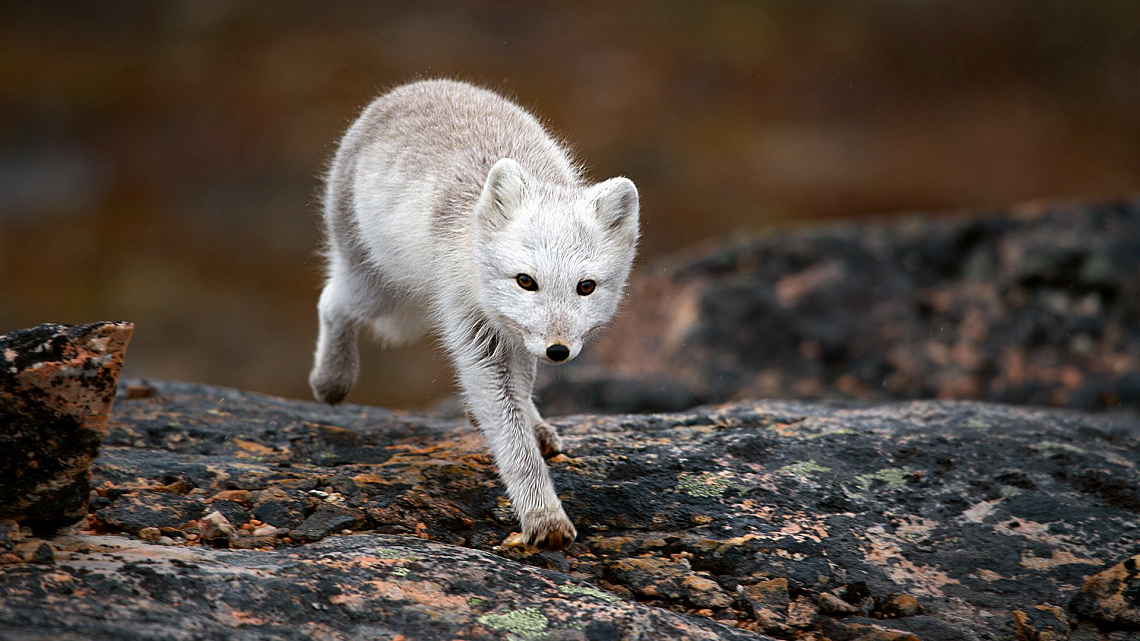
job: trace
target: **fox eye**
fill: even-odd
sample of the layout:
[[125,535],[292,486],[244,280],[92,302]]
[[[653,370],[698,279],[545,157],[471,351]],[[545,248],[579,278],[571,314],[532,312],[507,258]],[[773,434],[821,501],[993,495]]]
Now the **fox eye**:
[[516,281],[519,286],[525,290],[530,291],[537,291],[538,287],[537,282],[530,276],[526,274],[518,274],[516,277]]
[[579,282],[577,286],[577,293],[582,296],[589,296],[595,289],[596,285],[595,281],[586,279]]

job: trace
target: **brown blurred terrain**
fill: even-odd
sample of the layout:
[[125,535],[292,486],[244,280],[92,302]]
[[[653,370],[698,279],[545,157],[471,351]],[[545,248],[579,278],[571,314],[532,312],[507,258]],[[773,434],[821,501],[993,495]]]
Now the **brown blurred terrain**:
[[[305,398],[320,276],[316,199],[321,169],[354,113],[384,88],[416,77],[448,75],[499,88],[534,109],[574,144],[597,178],[626,174],[642,189],[645,261],[708,236],[796,221],[920,209],[979,208],[1033,199],[1116,197],[1140,192],[1140,3],[1126,1],[958,3],[881,0],[857,3],[790,2],[494,4],[252,3],[221,0],[111,5],[8,3],[0,10],[0,332],[41,323],[126,319],[138,324],[124,375],[197,381]],[[444,361],[417,347],[385,354],[366,352],[363,379],[351,401],[420,407],[451,388]]]

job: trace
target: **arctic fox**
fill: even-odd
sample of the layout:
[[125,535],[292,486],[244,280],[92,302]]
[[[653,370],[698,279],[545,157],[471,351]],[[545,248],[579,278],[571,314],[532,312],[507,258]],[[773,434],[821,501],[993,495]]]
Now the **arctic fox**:
[[327,238],[327,281],[319,300],[320,331],[310,383],[317,400],[338,404],[355,384],[358,374],[357,333],[368,325],[383,345],[392,346],[418,339],[431,329],[454,364],[470,422],[484,433],[528,545],[561,550],[573,541],[577,532],[562,508],[543,459],[561,452],[560,436],[540,415],[532,399],[537,362],[562,363],[577,357],[584,343],[614,316],[627,282],[639,235],[639,195],[632,181],[619,177],[588,186],[570,157],[531,114],[493,92],[455,81],[431,80],[402,85],[374,101],[348,130],[335,156],[327,180],[324,215]]

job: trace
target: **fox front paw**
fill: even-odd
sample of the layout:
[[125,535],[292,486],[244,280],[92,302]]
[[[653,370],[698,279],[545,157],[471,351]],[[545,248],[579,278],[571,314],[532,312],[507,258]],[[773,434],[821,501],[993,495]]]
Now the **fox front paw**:
[[576,530],[573,525],[563,511],[559,509],[556,513],[530,517],[526,516],[522,517],[523,539],[526,545],[549,551],[557,551],[564,550],[576,539]]
[[309,376],[310,385],[315,398],[320,401],[333,405],[340,403],[344,399],[355,383],[354,376],[340,376],[324,371],[314,369]]
[[557,455],[563,451],[562,443],[560,438],[555,429],[550,424],[543,422],[535,424],[534,431],[535,437],[541,453],[543,457],[548,459]]

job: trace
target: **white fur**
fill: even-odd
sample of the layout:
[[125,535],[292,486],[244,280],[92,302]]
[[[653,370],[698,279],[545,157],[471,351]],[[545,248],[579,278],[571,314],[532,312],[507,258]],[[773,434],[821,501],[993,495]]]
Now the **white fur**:
[[[576,534],[557,496],[542,457],[561,451],[557,433],[540,416],[532,400],[536,364],[554,343],[568,347],[570,360],[579,354],[585,341],[612,318],[623,294],[635,253],[639,229],[638,190],[629,179],[617,178],[586,186],[568,155],[529,113],[491,92],[458,82],[437,80],[403,85],[374,101],[346,133],[329,172],[324,215],[328,240],[328,280],[319,302],[320,335],[310,382],[317,399],[338,403],[356,382],[358,367],[356,339],[360,326],[371,325],[383,345],[398,345],[434,331],[454,364],[471,421],[483,430],[528,542],[553,549],[568,545]],[[528,274],[538,284],[538,291],[524,290],[515,280],[519,274]],[[582,297],[576,289],[583,279],[597,282],[594,293]]]

